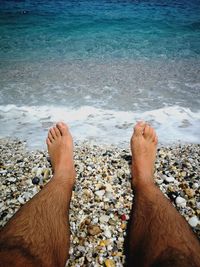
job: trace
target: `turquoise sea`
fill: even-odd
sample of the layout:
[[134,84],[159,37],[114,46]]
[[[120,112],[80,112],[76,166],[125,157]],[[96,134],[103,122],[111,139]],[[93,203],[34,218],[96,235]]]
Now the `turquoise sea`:
[[0,1],[0,136],[16,136],[28,140],[31,146],[41,146],[49,126],[57,120],[63,120],[69,123],[76,140],[92,140],[103,143],[112,143],[119,144],[128,141],[134,122],[140,118],[149,121],[157,129],[161,143],[173,143],[178,141],[200,143],[200,0],[194,0],[157,0],[147,1],[123,0],[72,0],[44,1],[22,0],[14,1]]

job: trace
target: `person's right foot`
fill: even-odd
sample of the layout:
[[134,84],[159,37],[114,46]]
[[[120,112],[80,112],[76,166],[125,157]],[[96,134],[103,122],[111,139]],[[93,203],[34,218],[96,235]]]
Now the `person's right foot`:
[[55,127],[52,127],[49,131],[46,141],[48,148],[48,150],[54,173],[55,178],[58,180],[64,180],[72,185],[74,184],[75,178],[75,172],[73,156],[73,140],[70,132],[66,124],[61,122],[58,122]]
[[138,122],[134,128],[134,132],[131,139],[132,162],[132,183],[134,187],[140,186],[149,185],[153,184],[153,180],[154,166],[156,156],[156,152],[158,140],[157,136],[154,129],[144,122]]

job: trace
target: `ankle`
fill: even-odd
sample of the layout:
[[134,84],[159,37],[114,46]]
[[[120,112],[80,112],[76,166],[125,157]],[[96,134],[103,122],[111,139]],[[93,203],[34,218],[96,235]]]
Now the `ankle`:
[[75,180],[76,174],[75,169],[62,168],[63,169],[56,169],[54,172],[54,174],[52,180],[54,180],[58,183],[62,183],[70,185],[72,185],[72,188],[75,182]]
[[151,178],[153,177],[147,177],[144,179],[140,179],[138,176],[137,179],[133,178],[132,179],[132,184],[133,188],[137,191],[145,191],[155,187],[155,184],[153,179]]

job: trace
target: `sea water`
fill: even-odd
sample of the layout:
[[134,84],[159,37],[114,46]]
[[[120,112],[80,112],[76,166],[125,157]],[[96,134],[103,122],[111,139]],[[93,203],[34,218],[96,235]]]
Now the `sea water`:
[[145,120],[152,124],[157,130],[160,142],[170,144],[178,141],[200,143],[200,0],[153,0],[149,1],[129,0],[83,0],[35,1],[31,0],[17,1],[9,1],[0,1],[0,137],[13,136],[26,139],[32,147],[40,147],[44,142],[44,138],[49,127],[58,120],[63,120],[69,124],[75,140],[89,140],[99,143],[118,144],[128,143],[134,123],[138,120]]

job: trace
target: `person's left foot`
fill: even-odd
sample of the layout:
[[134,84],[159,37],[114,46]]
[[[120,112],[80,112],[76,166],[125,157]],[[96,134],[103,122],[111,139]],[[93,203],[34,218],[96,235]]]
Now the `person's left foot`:
[[54,176],[59,178],[60,177],[64,178],[73,185],[75,180],[76,173],[75,172],[73,156],[73,140],[70,132],[66,124],[61,122],[59,122],[53,127],[49,130],[47,140],[46,138],[47,147],[48,145],[48,150],[54,173]]

